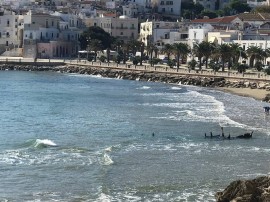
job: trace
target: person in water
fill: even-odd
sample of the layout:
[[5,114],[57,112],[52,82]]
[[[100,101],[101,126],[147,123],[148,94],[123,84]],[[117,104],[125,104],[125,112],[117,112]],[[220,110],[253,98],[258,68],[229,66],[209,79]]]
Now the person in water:
[[154,138],[155,135],[153,131],[152,135]]

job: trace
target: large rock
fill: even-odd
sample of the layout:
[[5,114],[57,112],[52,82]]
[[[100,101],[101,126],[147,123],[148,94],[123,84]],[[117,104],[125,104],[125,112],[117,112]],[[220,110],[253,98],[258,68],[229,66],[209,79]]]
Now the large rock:
[[264,176],[251,180],[240,180],[232,182],[225,190],[221,192],[217,192],[215,196],[217,201],[218,202],[270,202],[270,179],[268,176]]

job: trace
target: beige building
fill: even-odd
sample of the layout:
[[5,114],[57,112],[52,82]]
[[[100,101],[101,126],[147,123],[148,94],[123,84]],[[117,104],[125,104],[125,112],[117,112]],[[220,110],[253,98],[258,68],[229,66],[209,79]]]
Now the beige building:
[[8,51],[7,55],[12,56],[21,56],[17,54],[18,50],[20,52],[19,48],[22,48],[23,36],[23,16],[21,15],[16,15],[13,11],[1,10],[0,13],[0,51],[1,55],[4,51]]
[[136,18],[130,18],[126,16],[120,16],[119,18],[115,17],[101,16],[103,17],[100,17],[84,19],[85,24],[89,27],[92,26],[96,26],[100,27],[110,34],[111,36],[120,38],[124,41],[128,41],[132,39],[137,39],[138,37],[138,19]]

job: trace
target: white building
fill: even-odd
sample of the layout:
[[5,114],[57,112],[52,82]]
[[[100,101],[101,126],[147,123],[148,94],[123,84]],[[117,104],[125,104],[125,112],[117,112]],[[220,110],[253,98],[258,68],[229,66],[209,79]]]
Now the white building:
[[[156,6],[158,8],[158,12],[164,15],[170,15],[179,16],[180,18],[181,12],[181,0],[156,0],[152,1],[152,4]],[[154,1],[154,4],[153,3]]]
[[252,8],[254,8],[260,6],[269,6],[270,5],[270,1],[268,0],[261,1],[257,0],[247,0],[247,4]]
[[150,21],[152,22],[147,22],[141,23],[140,28],[140,39],[145,45],[146,46],[151,43],[154,43],[160,49],[166,44],[180,43],[179,42],[187,43],[188,33],[188,29],[187,25],[186,25],[181,22],[175,22],[155,21]]
[[207,41],[208,39],[208,32],[212,31],[215,29],[210,24],[206,24],[202,25],[194,25],[189,27],[189,34],[188,43],[192,50],[194,44],[199,43],[201,43],[203,41]]

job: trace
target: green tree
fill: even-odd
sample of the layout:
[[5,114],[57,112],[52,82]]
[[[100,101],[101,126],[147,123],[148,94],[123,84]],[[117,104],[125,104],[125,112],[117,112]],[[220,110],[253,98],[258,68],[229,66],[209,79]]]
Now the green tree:
[[230,4],[231,9],[235,11],[235,13],[237,13],[250,12],[251,10],[250,6],[246,3],[241,2],[243,1],[237,0],[233,0]]
[[226,70],[225,69],[225,62],[229,62],[230,59],[232,55],[231,49],[230,45],[226,44],[222,44],[218,46],[218,50],[220,55],[220,57],[222,64],[222,71]]
[[196,57],[198,57],[199,63],[199,68],[201,71],[202,65],[202,59],[204,55],[203,50],[204,52],[203,48],[203,45],[200,43],[196,43],[195,45],[194,43],[193,52]]
[[249,48],[248,46],[247,52],[246,50],[248,56],[250,59],[250,67],[253,67],[254,66],[254,62],[255,60],[258,61],[264,60],[263,59],[266,53],[260,48],[256,46],[250,46]]
[[147,45],[146,49],[150,56],[151,67],[152,65],[153,67],[153,53],[156,51],[157,47],[155,46],[156,45],[151,43]]
[[110,34],[104,31],[102,28],[93,26],[91,27],[90,27],[85,31],[82,33],[79,39],[81,47],[81,49],[86,50],[87,46],[89,45],[90,41],[95,39],[100,41],[103,49],[105,49],[110,48],[114,40],[114,37],[110,36]]
[[102,42],[100,40],[94,39],[90,41],[89,46],[89,48],[92,52],[93,50],[95,54],[94,61],[96,61],[97,53],[98,51],[102,51],[103,49]]
[[177,70],[179,69],[180,63],[180,58],[182,59],[186,58],[188,54],[190,51],[190,49],[188,45],[184,43],[174,43],[173,46],[173,52],[176,58],[177,66]]
[[170,57],[172,53],[173,47],[171,44],[165,44],[165,45],[161,51],[163,53],[167,55],[168,59],[169,61],[170,59]]
[[201,18],[205,16],[208,16],[210,19],[218,17],[217,13],[213,11],[209,10],[203,10],[200,14],[200,16]]

